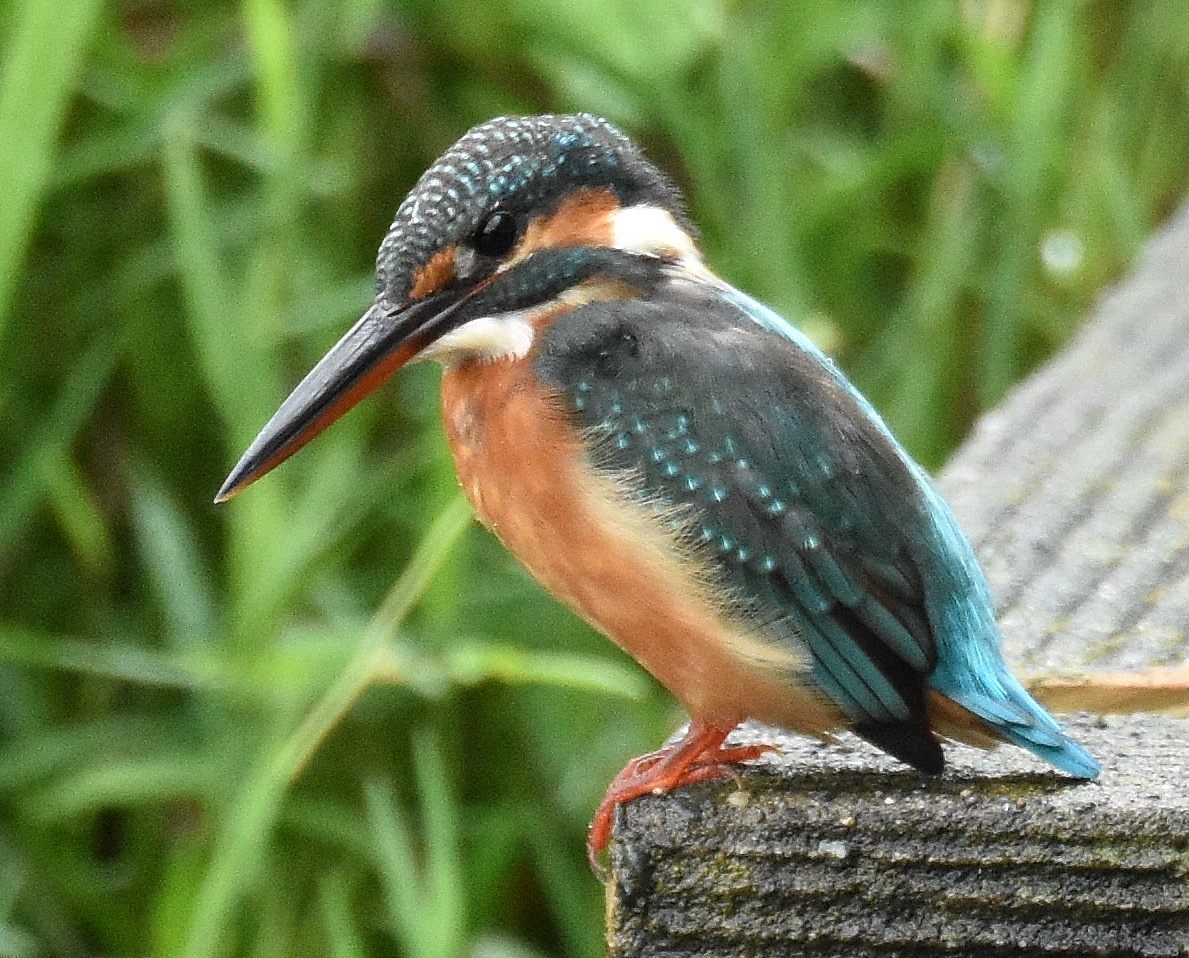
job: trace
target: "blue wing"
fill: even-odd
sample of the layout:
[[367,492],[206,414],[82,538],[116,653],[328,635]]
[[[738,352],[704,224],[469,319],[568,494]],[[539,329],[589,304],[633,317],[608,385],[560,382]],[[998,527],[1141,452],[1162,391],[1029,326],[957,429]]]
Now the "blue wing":
[[942,753],[927,723],[925,692],[932,686],[991,724],[1004,738],[1022,744],[1075,775],[1093,775],[1093,761],[1068,739],[1003,667],[990,597],[969,546],[927,478],[897,444],[878,416],[824,355],[775,314],[732,288],[673,279],[646,299],[592,304],[558,318],[541,345],[537,371],[565,397],[578,423],[602,437],[595,447],[596,464],[613,470],[633,469],[645,478],[646,493],[692,508],[699,519],[692,533],[713,551],[724,583],[751,615],[762,617],[769,635],[809,647],[814,681],[849,715],[857,732],[898,757],[928,772],[942,769]]
[[991,725],[1004,739],[1029,750],[1075,777],[1094,778],[1100,773],[1098,763],[1076,743],[1067,738],[1053,719],[1028,693],[1005,665],[1000,650],[1000,637],[986,580],[970,545],[949,508],[923,469],[905,453],[874,409],[813,343],[774,312],[734,288],[724,287],[724,296],[764,327],[790,340],[799,348],[817,357],[834,379],[842,383],[862,413],[878,427],[914,475],[925,509],[925,521],[912,531],[919,546],[915,551],[927,572],[926,612],[937,640],[938,659],[928,684]]

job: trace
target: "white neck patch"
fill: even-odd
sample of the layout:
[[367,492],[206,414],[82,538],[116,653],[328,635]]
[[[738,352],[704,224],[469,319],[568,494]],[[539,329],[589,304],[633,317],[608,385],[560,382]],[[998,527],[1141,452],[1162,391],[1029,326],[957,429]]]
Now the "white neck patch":
[[494,361],[504,359],[519,359],[527,355],[533,344],[534,332],[531,321],[539,307],[529,310],[523,310],[500,315],[476,318],[449,332],[428,346],[419,354],[418,359],[434,359],[449,365],[466,360]]
[[669,211],[654,206],[638,205],[615,210],[612,215],[612,246],[627,252],[675,258],[681,269],[700,274],[707,272],[699,252],[691,236],[678,225]]

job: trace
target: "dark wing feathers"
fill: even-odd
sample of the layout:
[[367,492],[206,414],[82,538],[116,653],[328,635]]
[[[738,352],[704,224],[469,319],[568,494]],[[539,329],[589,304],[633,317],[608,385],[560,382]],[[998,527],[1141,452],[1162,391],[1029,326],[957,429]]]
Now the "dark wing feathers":
[[915,479],[880,430],[857,405],[849,390],[819,359],[757,323],[707,287],[675,281],[658,288],[649,300],[591,304],[559,317],[542,341],[536,370],[568,403],[578,424],[596,436],[592,449],[597,466],[640,473],[648,494],[691,507],[698,518],[693,533],[716,558],[725,585],[781,641],[805,642],[812,654],[814,679],[855,722],[856,729],[895,755],[931,771],[940,767],[940,752],[924,724],[924,681],[937,656],[925,613],[921,580],[904,532],[917,526],[922,505]]

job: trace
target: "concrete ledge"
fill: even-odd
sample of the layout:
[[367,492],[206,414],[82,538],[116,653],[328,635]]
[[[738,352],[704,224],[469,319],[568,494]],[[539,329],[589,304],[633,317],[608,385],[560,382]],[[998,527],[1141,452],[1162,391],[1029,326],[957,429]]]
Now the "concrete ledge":
[[612,874],[608,889],[608,939],[612,958],[709,958],[713,956],[931,956],[1180,956],[1189,955],[1189,721],[1147,715],[1105,720],[1085,716],[1068,722],[1071,732],[1104,763],[1101,783],[1073,783],[1016,748],[986,753],[958,746],[948,748],[949,770],[941,779],[924,779],[850,736],[834,747],[762,729],[742,729],[737,738],[777,742],[783,751],[745,770],[743,792],[729,781],[681,789],[666,796],[638,800],[622,809],[611,850]]
[[[1006,654],[1022,676],[1033,678],[1160,669],[1189,671],[1189,208],[1187,204],[1152,240],[1132,274],[1105,297],[1068,347],[1011,393],[997,408],[986,414],[939,477],[939,483],[980,557],[996,598]],[[1180,704],[1189,713],[1188,684]],[[1095,707],[1109,704],[1101,694]]]

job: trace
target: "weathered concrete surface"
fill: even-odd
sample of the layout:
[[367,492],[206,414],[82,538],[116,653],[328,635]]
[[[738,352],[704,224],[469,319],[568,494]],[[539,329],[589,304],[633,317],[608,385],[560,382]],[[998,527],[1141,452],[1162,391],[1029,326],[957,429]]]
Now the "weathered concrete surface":
[[[714,956],[816,956],[846,958],[949,955],[967,958],[1189,956],[1189,721],[1157,716],[1131,716],[1105,720],[1084,716],[1070,722],[1070,731],[1104,762],[1101,784],[1074,783],[1015,748],[984,752],[955,745],[945,777],[926,780],[854,738],[830,747],[794,735],[778,739],[782,752],[746,769],[742,794],[730,782],[691,787],[661,797],[641,799],[623,809],[612,848],[608,936],[612,958],[710,958]],[[740,738],[774,741],[771,730],[747,730]]]
[[1188,205],[1154,239],[1131,276],[1106,297],[1072,344],[986,416],[943,472],[939,482],[981,558],[995,593],[1009,659],[1028,675],[1119,672],[1158,667],[1189,669],[1189,209]]
[[766,733],[784,752],[746,771],[746,801],[728,784],[709,784],[635,802],[623,809],[612,846],[608,940],[613,958],[698,956],[986,956],[1189,956],[1189,722],[1168,715],[1189,715],[1189,212],[1188,206],[1155,238],[1132,277],[1106,298],[1071,346],[988,415],[941,476],[941,484],[981,556],[998,600],[1008,658],[1052,707],[1167,713],[1070,720],[1070,731],[1104,764],[1100,784],[1073,784],[1017,748],[984,753],[954,745],[945,777],[925,779],[853,739],[835,747]]

